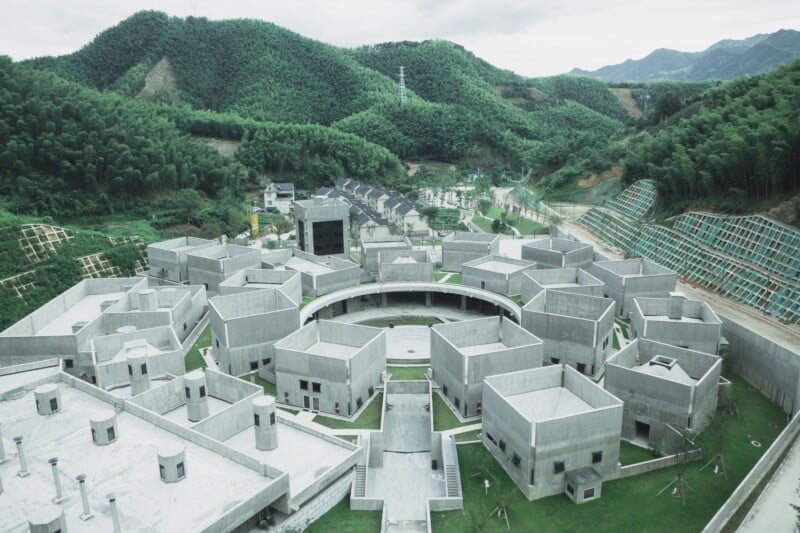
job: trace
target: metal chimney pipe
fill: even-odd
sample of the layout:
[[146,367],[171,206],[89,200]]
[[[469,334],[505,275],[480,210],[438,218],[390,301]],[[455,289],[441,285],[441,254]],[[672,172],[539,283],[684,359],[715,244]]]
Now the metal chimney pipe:
[[20,470],[17,475],[22,478],[26,477],[30,474],[27,470],[26,462],[24,452],[22,445],[23,438],[22,436],[18,436],[13,439],[17,447],[18,456],[20,464]]
[[2,464],[10,460],[6,457],[2,435],[2,423],[0,423],[0,464]]
[[85,484],[86,474],[79,474],[76,478],[77,482],[78,481],[81,494],[81,498],[83,507],[83,512],[80,516],[81,519],[85,521],[93,517],[89,504],[87,492]]
[[121,531],[117,509],[116,502],[116,498],[115,493],[109,493],[107,496],[109,503],[113,524],[113,529],[114,533],[120,533]]
[[48,463],[51,465],[55,488],[56,490],[56,494],[54,498],[52,498],[52,502],[57,504],[63,501],[64,499],[60,478],[57,467],[59,459],[56,457],[48,459]]

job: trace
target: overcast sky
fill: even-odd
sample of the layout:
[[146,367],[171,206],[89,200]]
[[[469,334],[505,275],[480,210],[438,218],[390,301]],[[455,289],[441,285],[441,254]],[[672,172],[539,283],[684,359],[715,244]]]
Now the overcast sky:
[[210,19],[251,18],[269,21],[311,38],[346,47],[401,40],[447,39],[458,43],[494,65],[531,77],[564,73],[575,67],[590,69],[642,57],[658,47],[697,52],[724,38],[742,38],[783,28],[800,29],[800,0],[393,0],[169,0],[151,1],[113,0],[0,0],[0,53],[17,60],[44,55],[57,55],[74,52],[103,30],[114,25],[139,10],[154,9],[176,16],[204,16]]

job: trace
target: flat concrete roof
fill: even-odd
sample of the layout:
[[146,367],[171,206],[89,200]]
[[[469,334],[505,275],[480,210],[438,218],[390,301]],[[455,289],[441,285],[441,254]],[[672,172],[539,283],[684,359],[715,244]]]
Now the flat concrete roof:
[[529,421],[535,423],[541,421],[569,416],[595,410],[589,404],[564,387],[554,387],[546,389],[504,396],[507,401],[521,413]]
[[354,355],[360,348],[358,347],[323,341],[318,341],[303,350],[305,352],[311,354],[342,359],[348,359]]
[[401,256],[396,258],[390,263],[393,264],[416,264],[419,262],[412,257],[408,256]]
[[396,240],[392,241],[381,241],[363,242],[363,246],[365,249],[382,248],[388,248],[392,249],[401,248],[406,248],[411,249],[411,246],[406,243],[405,240]]
[[278,428],[278,447],[270,451],[256,450],[254,430],[252,426],[226,440],[225,444],[281,471],[289,473],[290,481],[290,497],[294,497],[331,469],[341,464],[353,451],[345,447],[343,442],[341,446],[307,432],[302,431],[282,422],[280,418],[289,416],[276,409]]
[[549,289],[569,288],[582,286],[578,283],[542,283],[541,285]]
[[[59,365],[56,365],[48,367],[20,373],[16,373],[0,376],[0,399],[8,392],[21,387],[30,382],[58,374],[60,371]],[[6,433],[4,438],[8,439],[12,437]]]
[[[94,446],[89,429],[89,417],[96,412],[114,412],[113,406],[64,383],[58,383],[63,407],[59,413],[45,417],[37,414],[32,391],[20,399],[0,401],[0,417],[3,421],[4,438],[22,435],[30,476],[23,478],[16,477],[20,465],[16,459],[0,465],[0,476],[3,480],[4,492],[0,500],[0,531],[27,531],[27,518],[36,510],[48,505],[54,493],[52,471],[47,459],[56,455],[59,459],[58,469],[66,499],[61,504],[69,531],[104,533],[113,530],[106,494],[116,492],[122,531],[202,531],[242,500],[253,497],[267,486],[269,478],[159,428],[125,411],[116,413],[119,439],[109,446]],[[186,478],[176,483],[164,483],[159,478],[157,456],[166,447],[186,448]],[[85,522],[79,519],[82,507],[78,484],[74,478],[85,473],[89,502],[95,517]]]
[[511,274],[526,269],[531,268],[531,265],[519,265],[499,260],[490,260],[473,266],[473,268],[477,268],[502,274]]
[[334,272],[334,269],[328,267],[321,263],[316,263],[293,255],[285,264],[286,267],[313,275],[319,275]]
[[651,364],[649,361],[641,365],[633,365],[630,370],[676,382],[692,385],[698,382],[689,376],[677,362],[669,368],[660,364]]
[[125,292],[114,292],[102,294],[90,294],[86,295],[78,302],[54,318],[35,333],[36,336],[49,336],[72,335],[72,325],[77,322],[82,321],[89,323],[96,319],[102,313],[100,305],[107,300],[119,300],[124,296]]
[[654,315],[644,314],[643,316],[645,320],[649,321],[664,322],[687,323],[704,323],[705,321],[701,318],[697,318],[682,316],[676,319],[671,318],[667,315]]

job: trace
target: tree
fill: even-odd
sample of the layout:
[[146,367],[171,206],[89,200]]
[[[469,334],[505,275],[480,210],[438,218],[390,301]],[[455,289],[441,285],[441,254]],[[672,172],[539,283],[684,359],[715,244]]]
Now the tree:
[[191,224],[194,216],[197,211],[203,207],[203,197],[196,189],[182,189],[175,194],[173,198],[177,208],[182,217],[186,219],[186,224]]
[[434,220],[438,217],[439,211],[438,207],[432,206],[427,207],[423,208],[421,213],[423,217],[430,226]]

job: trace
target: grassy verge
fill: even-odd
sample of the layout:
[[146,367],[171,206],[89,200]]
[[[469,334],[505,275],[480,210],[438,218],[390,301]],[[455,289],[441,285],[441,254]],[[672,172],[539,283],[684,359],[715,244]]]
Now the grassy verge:
[[462,282],[462,274],[458,273],[454,273],[445,283],[457,284],[461,284]]
[[629,465],[651,460],[658,457],[651,451],[621,440],[620,447],[620,463],[623,465]]
[[368,320],[359,323],[359,325],[384,328],[389,327],[390,323],[396,326],[415,325],[421,325],[438,324],[442,322],[438,318],[430,316],[422,316],[411,315],[407,316],[388,317]]
[[461,442],[474,440],[478,440],[481,433],[480,429],[476,430],[456,434],[455,437],[456,442]]
[[[510,495],[509,521],[512,531],[558,532],[563,531],[626,531],[649,532],[674,531],[700,531],[785,426],[785,415],[758,392],[749,389],[740,379],[734,379],[734,393],[742,419],[716,413],[724,422],[723,452],[728,469],[728,478],[714,475],[711,468],[699,471],[706,461],[691,462],[684,476],[690,488],[684,505],[667,491],[659,497],[658,492],[675,477],[675,468],[669,468],[629,478],[604,483],[601,499],[577,507],[562,494],[529,503],[482,445],[461,445],[458,449],[464,498],[464,512],[432,512],[432,528],[435,533],[451,533],[478,530],[488,533],[507,531],[505,521],[489,516],[500,496]],[[495,477],[487,496],[481,480],[470,477],[486,463]],[[708,430],[696,440],[706,451],[707,456],[715,453],[713,432]],[[759,440],[763,446],[758,449],[749,443],[754,439]],[[626,450],[625,460],[631,459],[633,451]]]
[[316,416],[312,421],[333,429],[380,429],[382,412],[383,393],[377,393],[365,410],[352,422],[328,417],[320,415]]
[[381,525],[382,513],[379,511],[351,511],[350,506],[349,497],[346,497],[329,511],[304,530],[307,533],[325,533],[335,531],[345,531],[349,533],[374,533],[381,530]]
[[307,305],[309,303],[315,299],[311,297],[303,297],[303,299],[299,307],[301,309]]
[[523,304],[521,298],[522,298],[521,295],[512,295],[514,296],[509,296],[509,300],[510,299],[515,303],[520,306],[524,305]]
[[187,372],[200,368],[206,368],[207,366],[199,349],[211,346],[211,327],[209,323],[198,337],[196,341],[188,351],[185,357],[185,368]]
[[475,423],[471,422],[463,423],[455,416],[446,403],[442,399],[439,394],[434,393],[432,396],[433,398],[433,413],[434,431],[440,431],[447,430]]
[[406,367],[392,366],[387,367],[387,371],[391,374],[391,380],[419,380],[423,381],[426,380],[426,372],[428,367],[426,364],[421,366],[410,366]]

